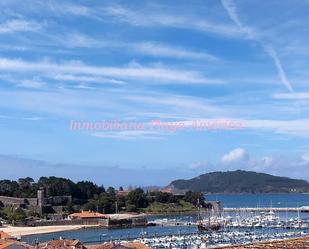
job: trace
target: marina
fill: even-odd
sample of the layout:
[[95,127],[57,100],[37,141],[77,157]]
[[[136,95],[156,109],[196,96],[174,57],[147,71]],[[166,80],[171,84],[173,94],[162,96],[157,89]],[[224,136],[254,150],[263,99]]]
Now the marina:
[[[258,208],[257,205],[249,208],[241,207],[242,203],[242,196],[237,195],[233,199],[234,203],[239,196],[240,202],[229,209],[232,203],[226,202],[222,203],[223,208],[220,214],[211,213],[211,220],[220,224],[220,228],[216,231],[203,231],[199,230],[197,225],[200,218],[198,214],[177,214],[155,215],[147,216],[149,226],[143,227],[121,228],[108,229],[101,227],[81,229],[80,230],[59,232],[46,234],[39,234],[27,236],[23,236],[22,240],[30,244],[36,241],[42,242],[60,238],[74,238],[78,239],[87,245],[99,244],[110,242],[122,244],[128,242],[135,242],[142,243],[152,248],[186,248],[190,249],[199,248],[208,248],[233,245],[237,244],[256,243],[264,241],[272,241],[308,237],[309,229],[309,213],[301,211],[300,207],[274,207],[267,205]],[[279,195],[274,198],[280,198],[282,202],[287,202],[289,199],[293,199],[293,195]],[[308,202],[308,195],[297,195],[299,200],[304,204]],[[249,196],[252,198],[260,199],[262,196]]]
[[[240,228],[283,228],[290,229],[292,228],[296,229],[309,228],[309,220],[306,218],[302,219],[299,213],[297,213],[297,217],[293,216],[282,218],[282,212],[280,217],[277,212],[272,211],[266,212],[251,212],[253,211],[247,212],[243,211],[235,215],[231,216],[227,213],[227,215],[217,216],[211,216],[210,218],[203,221],[204,223],[215,224],[219,224],[221,228],[227,228],[231,227]],[[194,222],[191,217],[191,219],[186,221],[174,219],[158,219],[150,222],[153,224],[160,226],[198,226],[198,221]]]
[[[107,231],[97,229],[94,236],[94,230],[85,230],[82,232],[92,234],[85,240],[82,235],[78,237],[86,244],[95,244],[107,242],[111,242],[121,244],[129,242],[137,242],[142,243],[152,248],[186,248],[190,249],[197,248],[204,248],[214,246],[224,246],[238,244],[250,243],[264,241],[271,241],[281,239],[300,238],[308,235],[308,229],[289,229],[267,228],[263,229],[233,228],[226,228],[220,231],[206,232],[201,232],[194,228],[188,229],[185,227],[179,227],[176,229],[172,229],[164,227],[160,227],[159,229],[150,228],[146,229],[140,229],[135,231],[135,236],[133,231],[122,230],[120,234],[118,230]],[[29,238],[25,241],[33,242]],[[56,236],[57,234],[52,235]]]
[[22,240],[31,244],[37,240],[41,242],[50,240],[61,237],[66,238],[77,238],[87,244],[97,244],[111,241],[115,243],[137,242],[142,243],[152,248],[204,248],[214,246],[224,246],[241,243],[249,243],[282,239],[300,238],[308,235],[309,229],[309,218],[306,213],[287,213],[286,218],[284,213],[270,212],[272,213],[261,213],[257,214],[243,212],[240,214],[236,214],[229,216],[217,217],[217,221],[223,224],[218,231],[202,231],[197,228],[197,215],[188,216],[184,215],[174,215],[162,217],[160,216],[149,217],[149,222],[157,224],[155,226],[151,226],[139,228],[108,229],[100,228],[91,228],[79,230],[47,234],[28,236],[23,237]]
[[[308,234],[304,232],[290,232],[273,234],[261,233],[257,233],[245,231],[244,232],[226,231],[226,232],[203,234],[193,234],[183,235],[165,236],[153,238],[148,238],[136,239],[132,242],[139,242],[156,249],[163,248],[186,248],[191,249],[216,247],[227,246],[235,244],[256,243],[256,242],[274,240],[295,238],[302,237]],[[119,241],[119,243],[124,243],[127,241]]]

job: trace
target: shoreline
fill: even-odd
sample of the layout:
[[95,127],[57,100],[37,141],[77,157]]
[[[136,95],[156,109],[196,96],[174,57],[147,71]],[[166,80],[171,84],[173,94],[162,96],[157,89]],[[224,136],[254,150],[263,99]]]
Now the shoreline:
[[33,235],[40,234],[44,234],[60,232],[69,231],[79,230],[87,228],[99,227],[99,225],[65,225],[63,226],[45,226],[25,227],[18,227],[12,226],[0,227],[1,231],[5,232],[14,237],[20,237]]

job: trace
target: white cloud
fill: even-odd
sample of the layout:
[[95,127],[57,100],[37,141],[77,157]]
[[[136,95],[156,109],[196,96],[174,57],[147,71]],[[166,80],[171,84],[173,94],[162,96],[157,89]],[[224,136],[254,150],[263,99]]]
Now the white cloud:
[[[57,9],[66,13],[69,13],[75,15],[88,17],[93,18],[95,17],[95,13],[92,9],[85,6],[73,4],[60,4]],[[55,8],[56,5],[53,5],[51,6]]]
[[235,3],[231,0],[221,0],[222,4],[224,8],[227,12],[230,17],[238,27],[241,31],[244,34],[250,39],[254,40],[260,43],[261,44],[263,48],[271,58],[277,70],[278,74],[278,76],[281,82],[290,92],[294,92],[294,90],[286,75],[286,73],[283,68],[280,60],[275,50],[272,46],[265,44],[261,39],[255,30],[252,28],[243,24],[240,20],[237,13],[237,9]]
[[224,170],[222,171],[231,170],[235,170],[239,169],[266,173],[274,175],[291,177],[292,178],[305,179],[309,179],[308,169],[309,163],[309,155],[306,154],[302,156],[294,158],[289,158],[283,155],[269,155],[258,157],[254,157],[250,155],[243,148],[237,148],[226,154],[221,158],[221,162],[215,167],[210,170]]
[[157,131],[153,131],[142,129],[144,130],[122,130],[108,131],[96,132],[91,134],[92,136],[100,138],[113,139],[127,140],[146,139],[156,140],[160,139],[160,140],[165,138],[161,136],[163,134],[162,133]]
[[147,11],[146,14],[144,10],[139,12],[120,6],[110,6],[102,9],[105,15],[115,17],[116,21],[124,22],[136,26],[143,26],[148,27],[157,26],[179,28],[184,29],[195,30],[203,32],[219,34],[219,35],[226,36],[234,37],[240,34],[239,30],[231,25],[226,24],[222,23],[215,23],[210,21],[206,21],[205,18],[198,18],[190,16],[180,15],[175,15],[167,13],[151,12]]
[[90,37],[84,34],[78,33],[69,33],[62,37],[58,35],[51,37],[54,41],[62,46],[69,48],[110,48],[123,49],[127,52],[154,57],[158,57],[178,59],[205,60],[216,61],[220,61],[217,57],[211,54],[204,52],[193,51],[189,49],[178,46],[166,44],[162,43],[163,42],[149,41],[137,42],[133,43],[115,40],[109,40],[97,38]]
[[273,162],[274,161],[272,157],[266,156],[261,159],[262,165],[265,165],[267,167],[271,166]]
[[301,157],[303,161],[307,162],[309,165],[309,153],[302,155],[302,157]]
[[97,88],[93,87],[83,84],[79,84],[72,87],[78,89],[93,90]]
[[17,20],[9,20],[3,23],[0,23],[0,34],[6,33],[23,32],[32,32],[40,30],[42,27],[42,25],[36,22],[32,21],[21,20],[15,19]]
[[97,40],[85,35],[78,33],[74,32],[76,33],[69,33],[62,37],[57,35],[52,37],[55,41],[66,47],[73,48],[95,48],[102,47],[106,46],[105,42]]
[[230,17],[233,21],[238,27],[240,29],[241,33],[245,34],[251,39],[258,39],[257,37],[258,35],[255,30],[247,26],[243,25],[238,16],[236,6],[232,0],[223,0],[221,1],[224,8],[226,10]]
[[39,121],[45,119],[41,117],[32,116],[34,117],[28,117],[12,116],[4,115],[0,115],[0,119],[18,120],[31,121]]
[[[96,91],[77,91],[65,88],[52,91],[47,91],[41,92],[16,89],[15,91],[5,90],[0,91],[0,107],[5,108],[9,108],[18,111],[31,111],[40,112],[46,115],[55,115],[58,117],[69,117],[76,116],[80,118],[88,117],[88,118],[99,118],[103,112],[106,119],[107,115],[112,113],[114,118],[117,116],[122,117],[125,112],[129,116],[138,115],[139,120],[150,120],[154,117],[158,117],[157,114],[152,115],[148,113],[154,110],[162,110],[166,115],[159,118],[167,118],[172,112],[176,120],[176,115],[189,116],[200,115],[204,113],[208,115],[220,114],[223,111],[219,108],[214,106],[203,99],[193,97],[163,93],[156,93],[149,91],[138,91],[131,89],[99,89]],[[15,100],[13,104],[9,104],[11,99]]]
[[52,74],[50,75],[46,75],[47,78],[53,79],[59,81],[85,82],[90,83],[102,83],[102,84],[106,83],[120,85],[126,84],[126,82],[121,80],[112,79],[110,78],[98,77],[88,76],[67,74]]
[[37,89],[42,88],[47,86],[48,85],[39,78],[40,77],[35,77],[27,79],[22,79],[16,78],[12,75],[8,74],[2,74],[0,77],[1,80],[6,81],[12,83],[18,87],[27,88]]
[[273,131],[280,134],[285,134],[303,137],[309,137],[309,119],[284,120],[268,120],[264,119],[266,120],[244,120],[242,121],[244,126],[244,128],[249,128],[264,131],[266,130]]
[[[219,163],[217,164],[207,164],[207,167],[198,167],[203,164],[198,162],[191,165],[196,166],[197,171],[192,170],[194,172],[203,173],[215,171],[240,170],[238,169],[244,170],[272,174],[272,175],[285,176],[293,178],[304,179],[309,179],[309,175],[307,169],[309,165],[309,156],[305,154],[305,156],[297,157],[292,159],[281,155],[267,155],[259,156],[255,157],[249,154],[245,149],[241,148],[236,148],[228,153],[223,155]],[[304,160],[308,158],[308,161]]]
[[43,82],[39,80],[33,79],[27,79],[29,80],[25,80],[19,81],[21,82],[17,84],[18,87],[29,88],[37,89],[42,88],[46,86],[46,83]]
[[276,99],[283,99],[292,100],[296,99],[294,100],[301,99],[309,99],[309,92],[300,92],[296,93],[280,93],[272,95],[273,98]]
[[[40,1],[33,1],[25,3],[11,0],[10,7],[16,9],[24,15],[34,14],[39,15],[43,13],[47,13],[66,18],[82,17],[92,19],[104,23],[109,22],[113,19],[109,17],[113,17],[114,21],[127,23],[136,26],[151,27],[155,26],[168,27],[192,30],[203,32],[218,34],[222,36],[237,37],[240,33],[238,29],[231,25],[223,23],[219,23],[209,20],[205,20],[205,17],[199,17],[187,15],[176,15],[173,13],[167,13],[161,9],[152,10],[154,9],[144,9],[134,10],[118,5],[112,5],[105,7],[101,7],[93,8],[73,3],[65,3],[59,4],[52,1],[45,1],[44,3]],[[1,4],[6,5],[5,3],[0,2],[0,8]]]
[[[207,113],[207,116],[219,115],[223,115],[224,110],[221,108],[208,102],[201,98],[181,95],[171,94],[154,93],[134,94],[134,93],[124,97],[126,99],[144,105],[156,106],[161,109],[164,107],[168,107],[170,112],[174,114],[178,113],[182,115],[186,115],[190,117],[195,116],[203,116]],[[188,119],[189,120],[177,120],[185,123],[190,121],[192,125],[192,120]]]
[[221,161],[223,164],[227,164],[236,163],[242,161],[249,159],[248,158],[247,152],[242,148],[237,148],[222,156]]
[[171,46],[160,43],[148,42],[144,42],[142,43],[138,43],[133,45],[134,50],[140,53],[156,57],[162,57],[175,58],[186,59],[211,60],[213,61],[218,59],[214,56],[210,54],[203,52],[195,52],[179,47],[175,46]]
[[264,46],[265,49],[269,55],[270,55],[274,62],[278,72],[278,76],[281,81],[286,87],[289,91],[293,93],[294,91],[291,84],[288,79],[284,70],[282,66],[282,64],[275,50],[270,46]]
[[205,162],[195,162],[193,163],[192,163],[187,167],[191,170],[205,170],[203,171],[207,170],[207,169],[209,165],[209,163]]
[[138,65],[139,66],[113,67],[106,67],[92,66],[78,62],[69,62],[58,64],[47,61],[31,62],[29,61],[0,58],[0,71],[23,72],[40,72],[46,74],[56,73],[73,74],[77,75],[86,74],[97,76],[111,77],[123,80],[129,79],[142,80],[150,80],[146,82],[154,81],[157,83],[163,82],[167,83],[192,84],[220,84],[224,83],[222,80],[205,78],[200,72],[184,70],[172,69],[164,67],[146,67]]
[[[266,156],[268,157],[260,158],[262,159],[256,158],[251,160],[249,164],[247,165],[248,169],[253,169],[251,170],[269,173],[271,174],[285,176],[293,178],[304,179],[309,179],[309,175],[307,173],[307,169],[309,165],[309,162],[304,160],[300,157],[294,158],[293,159],[283,156]],[[266,160],[264,159],[267,158]]]

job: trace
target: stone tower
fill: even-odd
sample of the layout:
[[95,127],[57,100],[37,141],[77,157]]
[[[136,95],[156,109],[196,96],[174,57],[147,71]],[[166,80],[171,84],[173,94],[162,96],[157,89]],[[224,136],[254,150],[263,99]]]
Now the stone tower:
[[37,192],[37,203],[38,209],[40,214],[42,214],[44,202],[44,189],[39,189]]

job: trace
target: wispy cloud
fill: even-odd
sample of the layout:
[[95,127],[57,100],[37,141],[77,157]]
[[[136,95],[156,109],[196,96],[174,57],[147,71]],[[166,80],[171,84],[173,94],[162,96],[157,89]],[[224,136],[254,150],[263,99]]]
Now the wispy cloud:
[[281,81],[289,91],[293,93],[294,91],[293,87],[292,86],[287,77],[286,73],[283,68],[282,65],[282,64],[275,50],[270,46],[265,46],[264,45],[265,49],[271,57],[272,58],[277,69],[279,78]]
[[46,75],[47,78],[53,79],[59,81],[67,81],[78,82],[95,83],[99,83],[103,84],[106,83],[120,85],[126,84],[126,82],[125,81],[108,78],[91,76],[80,75],[64,74],[52,74],[50,75]]
[[[91,133],[91,137],[92,136],[100,138],[111,139],[130,140],[142,139],[159,140],[165,139],[163,136],[162,132],[158,131],[144,130],[126,130],[122,131],[120,130],[117,130],[113,131],[106,131]],[[167,135],[167,133],[164,134]]]
[[309,99],[309,92],[300,92],[296,93],[280,93],[272,95],[273,98],[276,99],[280,99],[295,100],[300,99],[298,100],[305,99]]
[[[70,88],[58,89],[51,91],[33,91],[19,89],[14,91],[8,90],[4,90],[0,91],[0,108],[9,108],[19,112],[22,111],[39,113],[42,115],[50,115],[58,117],[76,117],[80,119],[96,119],[102,116],[103,112],[106,119],[111,113],[113,118],[117,117],[130,117],[137,115],[139,120],[150,120],[154,117],[158,117],[157,113],[153,114],[149,111],[159,110],[164,114],[159,117],[163,119],[173,116],[176,119],[175,115],[188,116],[186,117],[198,116],[203,114],[209,116],[222,114],[222,109],[213,105],[204,99],[174,94],[160,93],[156,93],[144,90],[122,89],[99,89],[96,91],[77,91]],[[14,103],[9,104],[11,99],[15,99]]]
[[239,30],[231,25],[226,24],[222,23],[216,23],[209,21],[205,20],[205,18],[198,18],[193,16],[177,15],[162,12],[164,13],[153,12],[145,13],[145,11],[134,11],[130,9],[126,8],[122,6],[109,6],[101,9],[105,15],[114,17],[118,21],[127,23],[131,25],[149,27],[156,26],[177,28],[195,30],[203,32],[218,34],[222,36],[227,36],[234,37],[239,35]]
[[161,42],[152,41],[134,42],[128,42],[116,40],[110,40],[98,38],[91,37],[81,33],[73,32],[75,33],[70,33],[63,36],[54,36],[50,35],[50,38],[63,47],[75,49],[78,48],[108,48],[117,50],[122,49],[124,52],[137,54],[140,55],[145,55],[150,57],[163,58],[182,59],[201,60],[220,61],[217,57],[209,53],[202,51],[195,51],[189,48],[184,48],[180,46],[172,45]]
[[93,66],[78,62],[68,62],[59,64],[46,61],[42,61],[36,62],[20,60],[15,60],[4,58],[0,58],[0,70],[4,71],[19,72],[26,72],[57,73],[73,74],[77,75],[86,74],[94,76],[99,76],[110,77],[124,80],[128,79],[143,80],[152,80],[147,82],[155,81],[157,83],[163,82],[168,84],[172,83],[187,84],[221,84],[225,82],[219,79],[209,79],[203,76],[200,72],[180,70],[161,67],[146,67],[138,65],[134,65],[122,67],[105,67]]
[[171,46],[160,43],[150,42],[143,42],[141,43],[137,43],[132,46],[135,51],[144,54],[156,57],[166,57],[170,58],[189,59],[207,60],[211,60],[213,61],[218,60],[216,57],[210,54],[203,52],[198,52],[190,51],[190,50],[175,46]]
[[8,74],[2,74],[1,76],[0,74],[0,79],[4,81],[9,82],[13,84],[18,87],[24,88],[28,88],[37,89],[43,88],[47,86],[47,84],[38,77],[30,77],[29,79],[19,78],[14,77],[14,75]]
[[42,28],[42,24],[38,23],[34,21],[31,21],[14,19],[12,20],[7,20],[6,22],[0,23],[0,34],[8,33],[21,32],[34,32],[39,30]]
[[175,114],[175,111],[177,111],[184,114],[184,113],[194,115],[200,115],[203,113],[204,115],[211,116],[215,114],[222,115],[223,109],[201,98],[181,95],[171,94],[153,93],[149,94],[143,93],[145,94],[136,94],[132,93],[132,94],[125,96],[124,98],[131,101],[145,105],[145,104],[150,105],[155,105],[160,108],[161,111],[163,107],[169,107],[171,111]]
[[[9,6],[14,7],[24,14],[40,14],[44,11],[57,16],[61,16],[67,18],[81,17],[98,21],[103,23],[115,21],[118,22],[123,22],[135,26],[151,27],[156,26],[194,30],[221,35],[221,36],[236,37],[239,35],[239,30],[231,25],[223,23],[219,23],[195,16],[185,15],[176,15],[173,13],[165,13],[164,10],[160,11],[146,10],[145,9],[135,10],[119,5],[102,6],[97,8],[91,8],[85,5],[74,3],[68,3],[68,2],[60,4],[52,1],[45,1],[44,4],[40,1],[33,1],[30,3],[21,3],[17,1],[12,1],[12,3],[3,1],[2,6]],[[114,17],[113,21],[110,17]]]
[[250,39],[254,40],[260,43],[263,47],[265,51],[270,56],[273,61],[278,73],[278,76],[281,82],[290,92],[294,92],[294,90],[286,75],[286,73],[283,68],[280,60],[276,52],[273,47],[269,45],[264,43],[258,35],[256,31],[252,28],[248,26],[243,24],[240,20],[237,12],[237,8],[233,0],[221,0],[223,6],[233,21],[238,27],[241,31],[244,34]]
[[269,120],[263,119],[261,120],[243,120],[244,127],[245,127],[262,131],[273,131],[276,133],[281,134],[285,134],[295,136],[305,137],[305,138],[309,137],[309,119],[305,119],[285,120]]
[[107,40],[103,38],[95,38],[85,34],[78,32],[67,32],[69,33],[61,34],[48,34],[48,38],[53,41],[52,45],[59,45],[63,47],[71,49],[86,48],[104,48],[108,47],[110,48],[117,47],[121,47],[125,45],[124,43],[114,40]]
[[45,119],[41,117],[32,116],[34,117],[24,117],[14,116],[4,115],[0,115],[0,119],[16,120],[32,121],[39,121]]
[[23,80],[18,83],[17,86],[20,87],[29,88],[38,89],[42,88],[46,86],[46,85],[47,84],[42,81],[38,79],[26,79],[28,80]]

